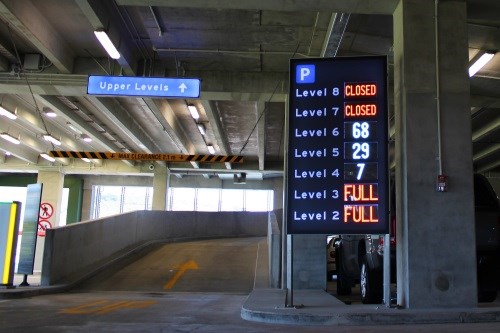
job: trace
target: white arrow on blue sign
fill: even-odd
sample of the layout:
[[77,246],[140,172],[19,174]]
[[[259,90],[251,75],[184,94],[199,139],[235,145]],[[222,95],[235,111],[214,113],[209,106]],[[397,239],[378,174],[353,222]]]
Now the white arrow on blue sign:
[[106,95],[129,96],[154,97],[187,98],[199,98],[200,94],[200,79],[194,78],[172,78],[150,77],[107,76],[90,75],[88,79],[87,93],[90,95]]

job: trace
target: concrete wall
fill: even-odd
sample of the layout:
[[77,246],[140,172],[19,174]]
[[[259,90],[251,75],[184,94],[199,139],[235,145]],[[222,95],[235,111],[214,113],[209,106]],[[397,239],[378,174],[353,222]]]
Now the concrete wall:
[[[213,177],[209,179],[199,176],[185,176],[180,178],[171,175],[169,184],[172,187],[212,188],[231,189],[265,189],[274,191],[274,209],[283,208],[283,178],[279,177],[260,180],[247,180],[247,184],[234,184],[233,180],[223,180],[217,177]],[[83,177],[84,181],[84,189],[82,201],[82,209],[81,216],[82,220],[90,220],[92,185],[117,186],[153,186],[153,176],[148,174],[141,176],[131,176],[87,175]]]
[[281,285],[281,233],[276,213],[272,211],[269,215],[268,231],[268,235],[269,263],[269,287],[274,288],[279,288]]
[[59,228],[48,229],[45,242],[42,271],[42,285],[51,285],[75,282],[97,270],[115,258],[141,246],[150,241],[172,241],[193,239],[249,236],[266,236],[268,225],[268,213],[230,212],[177,212],[155,211],[138,211],[91,221],[78,223]]

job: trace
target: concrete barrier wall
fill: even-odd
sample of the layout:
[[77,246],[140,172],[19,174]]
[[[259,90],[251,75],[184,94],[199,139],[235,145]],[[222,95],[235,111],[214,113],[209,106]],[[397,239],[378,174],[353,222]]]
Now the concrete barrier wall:
[[271,212],[269,215],[268,232],[267,236],[268,238],[269,264],[269,287],[274,288],[281,288],[281,235],[280,228],[278,224],[278,220],[275,212]]
[[234,212],[178,212],[156,211],[137,211],[91,221],[78,223],[58,228],[48,229],[46,235],[42,269],[42,285],[50,285],[72,283],[99,269],[117,257],[152,241],[172,241],[209,238],[266,236],[268,225],[268,213]]

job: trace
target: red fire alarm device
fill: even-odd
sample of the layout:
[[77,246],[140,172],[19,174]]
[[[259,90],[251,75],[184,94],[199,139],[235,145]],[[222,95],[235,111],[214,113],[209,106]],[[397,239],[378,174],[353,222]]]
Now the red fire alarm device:
[[437,180],[437,186],[436,190],[439,192],[447,192],[448,188],[448,176],[442,175],[438,175]]

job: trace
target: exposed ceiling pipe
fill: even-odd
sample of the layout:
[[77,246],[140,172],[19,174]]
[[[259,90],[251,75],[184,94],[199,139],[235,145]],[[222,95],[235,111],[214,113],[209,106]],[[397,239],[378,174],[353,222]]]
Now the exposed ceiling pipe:
[[331,17],[323,46],[321,53],[321,57],[335,57],[337,54],[347,26],[351,14],[341,13],[333,13]]
[[435,39],[435,51],[436,75],[435,79],[436,85],[436,115],[437,119],[438,153],[437,159],[438,161],[438,175],[443,175],[442,154],[442,149],[441,126],[441,119],[440,96],[440,86],[439,63],[439,46],[438,23],[439,23],[438,18],[439,0],[435,0],[435,15],[434,19]]
[[149,8],[152,14],[153,18],[158,30],[158,36],[162,38],[163,32],[159,22],[158,17],[153,7],[154,6],[149,6]]
[[157,48],[153,47],[153,50],[157,52],[181,52],[204,53],[213,53],[236,54],[255,54],[260,55],[265,54],[274,55],[272,54],[281,55],[296,55],[308,58],[309,56],[305,54],[301,53],[297,53],[293,51],[257,51],[235,50],[209,49],[197,49],[175,48]]
[[307,54],[309,55],[311,54],[311,50],[315,34],[316,34],[316,31],[319,18],[320,12],[317,12],[315,17],[315,21],[312,29],[310,41]]

